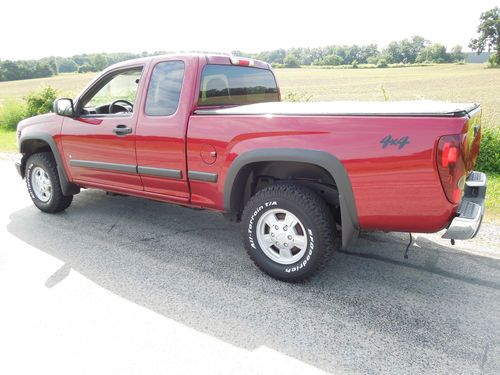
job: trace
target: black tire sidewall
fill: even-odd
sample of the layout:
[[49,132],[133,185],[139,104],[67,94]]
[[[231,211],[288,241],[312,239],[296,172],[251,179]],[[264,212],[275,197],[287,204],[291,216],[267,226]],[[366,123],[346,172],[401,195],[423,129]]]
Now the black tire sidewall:
[[[269,198],[264,198],[253,202],[250,212],[244,223],[245,237],[244,235],[245,244],[249,252],[253,259],[263,270],[271,275],[280,279],[299,279],[316,269],[317,264],[319,257],[319,252],[322,246],[316,224],[313,219],[314,213],[308,212],[306,208],[299,204],[288,199],[279,197]],[[294,214],[302,223],[306,232],[308,244],[307,249],[301,259],[294,263],[287,265],[277,263],[266,255],[259,245],[256,234],[258,221],[265,213],[274,209],[284,209]]]
[[[31,198],[35,205],[42,210],[46,210],[50,209],[54,202],[55,196],[55,177],[52,172],[50,167],[46,165],[43,161],[36,157],[33,157],[28,160],[25,171],[26,181],[27,188]],[[32,173],[34,168],[39,167],[46,172],[49,177],[52,187],[52,191],[50,199],[46,202],[41,201],[36,195],[33,190],[32,181]]]

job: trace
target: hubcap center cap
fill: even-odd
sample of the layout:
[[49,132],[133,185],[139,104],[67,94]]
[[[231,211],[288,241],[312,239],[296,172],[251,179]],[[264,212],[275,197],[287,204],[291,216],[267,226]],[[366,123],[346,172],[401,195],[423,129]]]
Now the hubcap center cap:
[[277,230],[279,231],[273,232],[276,246],[280,247],[281,248],[293,248],[294,244],[293,238],[290,234],[285,232],[281,230]]

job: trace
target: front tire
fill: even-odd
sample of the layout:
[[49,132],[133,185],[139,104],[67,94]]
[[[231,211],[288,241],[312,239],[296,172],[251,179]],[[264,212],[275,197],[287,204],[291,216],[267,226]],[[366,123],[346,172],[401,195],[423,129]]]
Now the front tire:
[[249,255],[256,265],[267,274],[279,280],[295,282],[305,280],[313,275],[326,264],[336,246],[336,227],[331,211],[325,202],[311,190],[304,186],[292,184],[277,184],[261,190],[250,199],[245,207],[242,218],[242,232],[244,244]]
[[62,211],[69,207],[73,199],[73,196],[67,196],[63,195],[59,180],[59,176],[57,170],[57,164],[52,154],[47,152],[34,154],[28,158],[26,165],[25,174],[28,191],[33,202],[37,208],[44,212],[50,213],[54,213]]

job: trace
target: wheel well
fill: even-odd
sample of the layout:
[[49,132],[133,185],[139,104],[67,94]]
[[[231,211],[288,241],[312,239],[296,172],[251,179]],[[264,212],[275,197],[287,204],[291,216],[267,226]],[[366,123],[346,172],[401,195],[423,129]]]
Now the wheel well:
[[52,152],[50,145],[46,141],[38,139],[28,139],[21,143],[20,152],[24,155],[22,160],[21,171],[24,178],[24,172],[27,159],[32,155],[36,153],[47,152]]
[[336,219],[340,221],[339,195],[336,182],[333,176],[323,168],[313,164],[301,162],[275,161],[257,162],[246,165],[240,170],[235,179],[232,188],[230,201],[232,214],[239,218],[247,201],[256,193],[260,190],[270,185],[281,182],[292,182],[306,186],[313,190],[325,200],[335,213]]

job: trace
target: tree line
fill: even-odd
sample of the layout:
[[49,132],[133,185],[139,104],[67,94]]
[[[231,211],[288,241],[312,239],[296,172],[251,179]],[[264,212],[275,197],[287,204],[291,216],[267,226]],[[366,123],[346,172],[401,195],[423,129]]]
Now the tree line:
[[393,41],[385,49],[380,49],[376,44],[360,45],[336,45],[314,48],[302,48],[280,49],[253,54],[249,54],[239,51],[233,51],[234,54],[244,55],[269,62],[276,66],[297,67],[303,65],[331,66],[340,65],[372,64],[380,66],[386,66],[390,64],[440,63],[458,62],[465,60],[465,56],[460,45],[454,46],[449,52],[444,45],[437,43],[432,43],[419,35],[398,41]]
[[98,72],[113,64],[126,60],[160,54],[167,52],[160,51],[152,53],[144,52],[140,54],[128,53],[108,53],[86,54],[75,55],[71,57],[48,57],[37,60],[19,60],[15,61],[7,60],[0,61],[0,81],[7,81],[28,79],[35,78],[49,77],[61,73],[72,73],[77,72],[81,73],[92,72]]
[[[268,62],[276,66],[297,67],[303,65],[316,65],[320,66],[331,65],[375,64],[379,65],[394,64],[400,63],[405,64],[421,63],[425,62],[440,63],[462,61],[465,57],[460,46],[454,46],[449,53],[443,45],[436,43],[431,43],[421,36],[414,36],[410,38],[392,42],[384,49],[380,50],[376,44],[360,45],[334,45],[316,48],[301,48],[279,49],[252,54],[239,51],[233,51],[234,55],[250,57]],[[166,53],[165,50],[152,53],[144,52],[140,54],[128,53],[104,53],[75,55],[71,57],[48,57],[37,60],[0,61],[0,81],[6,81],[48,77],[61,73],[86,72],[97,72],[115,63],[131,59]]]

